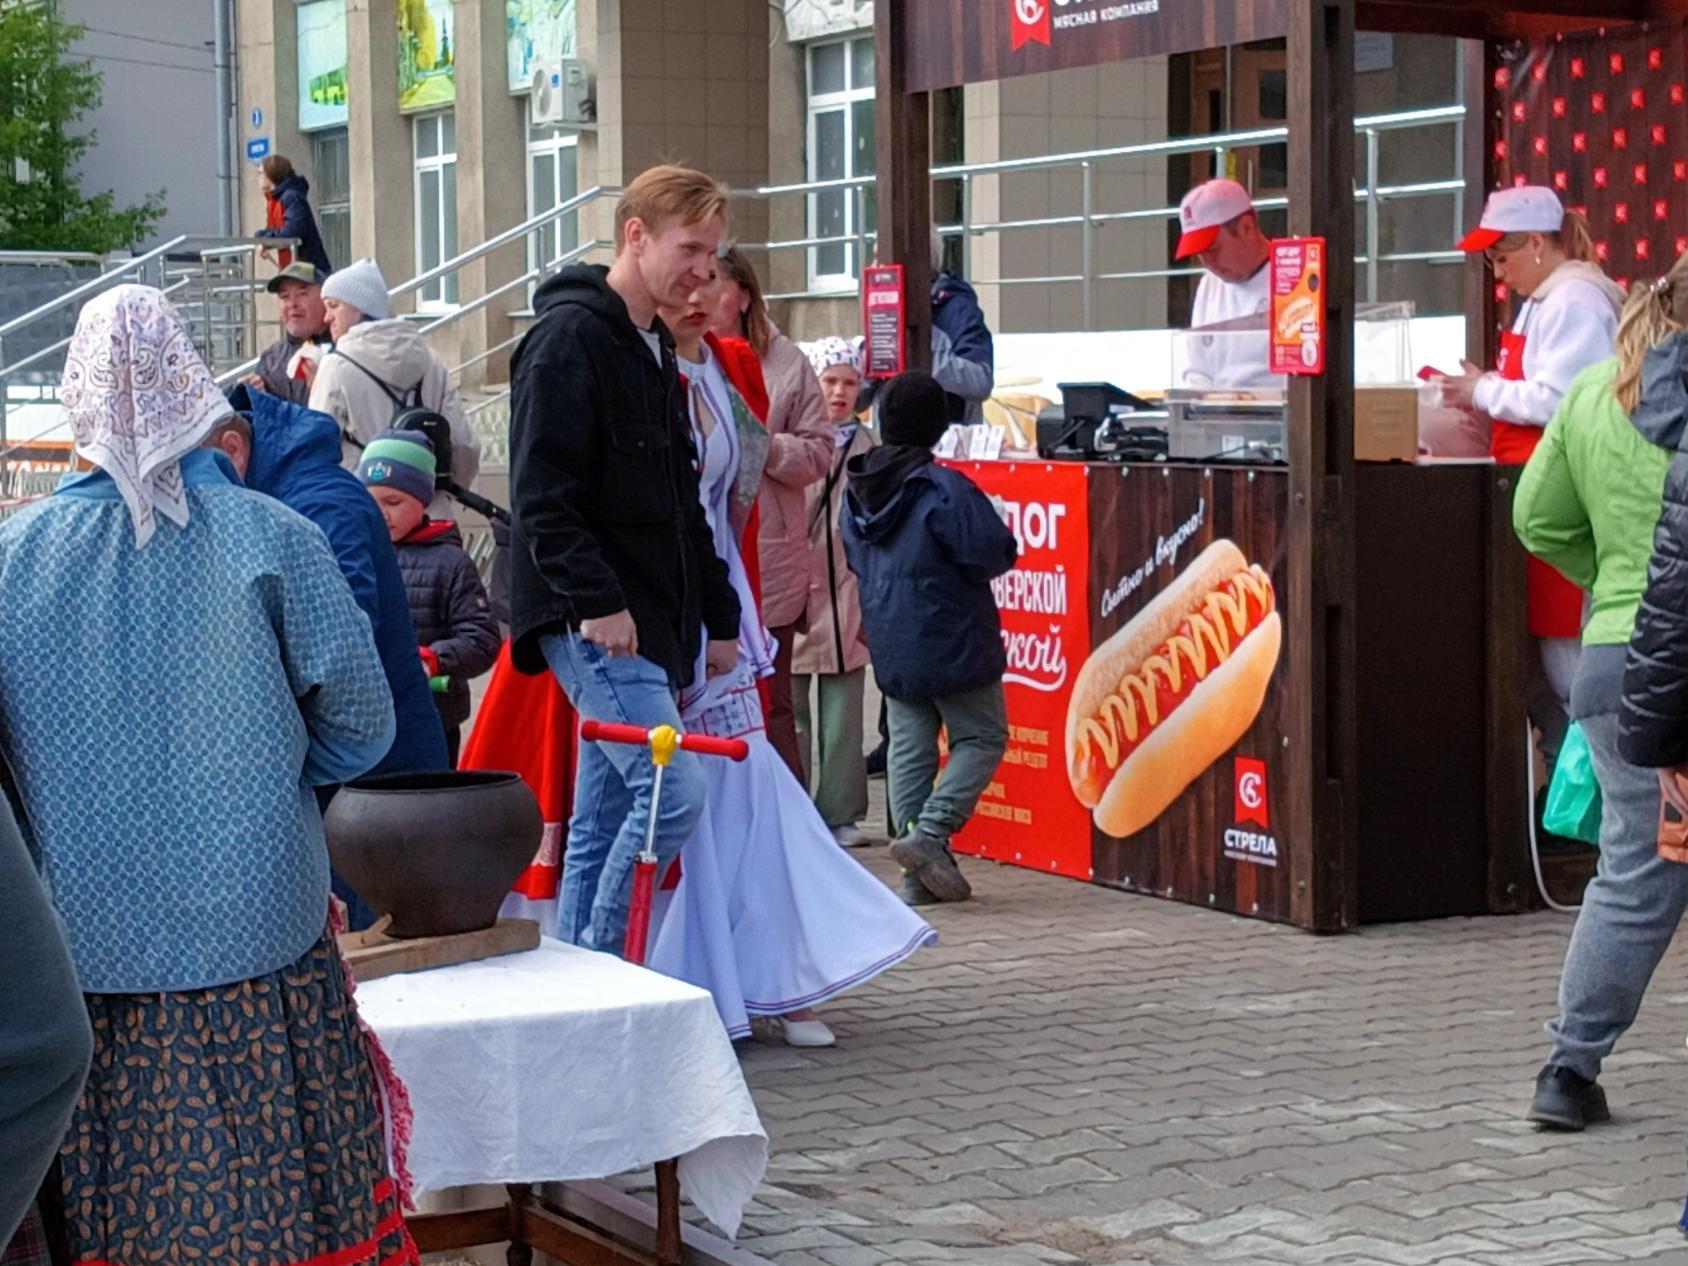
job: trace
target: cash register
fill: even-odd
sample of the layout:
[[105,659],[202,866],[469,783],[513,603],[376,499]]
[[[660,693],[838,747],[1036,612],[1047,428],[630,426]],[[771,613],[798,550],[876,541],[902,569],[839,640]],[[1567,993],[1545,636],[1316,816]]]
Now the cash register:
[[1108,382],[1058,384],[1063,403],[1044,410],[1037,420],[1037,441],[1039,454],[1051,460],[1112,461],[1164,461],[1168,452],[1166,412]]

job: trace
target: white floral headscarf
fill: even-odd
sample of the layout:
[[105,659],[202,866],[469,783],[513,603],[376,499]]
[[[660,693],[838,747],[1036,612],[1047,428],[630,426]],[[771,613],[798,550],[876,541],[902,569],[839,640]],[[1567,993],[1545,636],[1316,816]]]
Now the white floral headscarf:
[[190,512],[178,458],[194,449],[231,409],[191,341],[187,327],[174,306],[155,288],[124,284],[94,297],[81,311],[61,379],[60,397],[79,455],[104,470],[115,481],[133,521],[137,546],[145,546],[156,530],[157,514],[185,527]]
[[801,349],[807,357],[817,377],[829,368],[839,365],[847,365],[855,369],[859,376],[865,371],[864,340],[859,336],[851,340],[830,336],[817,341],[802,344]]

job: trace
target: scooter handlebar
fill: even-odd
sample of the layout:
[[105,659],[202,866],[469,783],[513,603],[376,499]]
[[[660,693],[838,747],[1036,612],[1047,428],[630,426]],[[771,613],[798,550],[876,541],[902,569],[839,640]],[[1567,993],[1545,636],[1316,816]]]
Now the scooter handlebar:
[[[650,731],[644,728],[620,723],[609,723],[588,719],[581,722],[580,737],[587,741],[611,742],[647,747],[650,741]],[[721,756],[737,761],[746,760],[750,747],[743,739],[718,737],[700,734],[682,734],[679,738],[679,749],[702,755]]]

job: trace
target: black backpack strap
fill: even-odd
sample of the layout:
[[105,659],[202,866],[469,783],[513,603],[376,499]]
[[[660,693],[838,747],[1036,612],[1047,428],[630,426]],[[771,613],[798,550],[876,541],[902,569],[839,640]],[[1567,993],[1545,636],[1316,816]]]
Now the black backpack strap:
[[[361,363],[338,347],[333,347],[329,354],[342,357],[377,384],[397,407],[407,407],[410,403],[410,393],[401,396],[395,388]],[[412,391],[419,390],[420,382]]]
[[[333,347],[328,354],[342,357],[377,384],[393,403],[395,415],[406,409],[426,407],[422,397],[423,378],[402,393],[367,367],[338,347]],[[367,445],[347,427],[342,427],[342,437],[360,451]]]

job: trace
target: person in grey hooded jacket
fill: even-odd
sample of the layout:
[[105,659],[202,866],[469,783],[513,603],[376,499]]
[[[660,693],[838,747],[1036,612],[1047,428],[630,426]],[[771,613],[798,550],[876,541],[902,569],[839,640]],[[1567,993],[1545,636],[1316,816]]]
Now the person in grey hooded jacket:
[[5,796],[0,793],[0,892],[6,895],[7,917],[0,921],[0,1159],[0,1253],[24,1217],[63,1139],[73,1108],[82,1090],[92,1051],[91,1029],[62,927],[53,910]]

